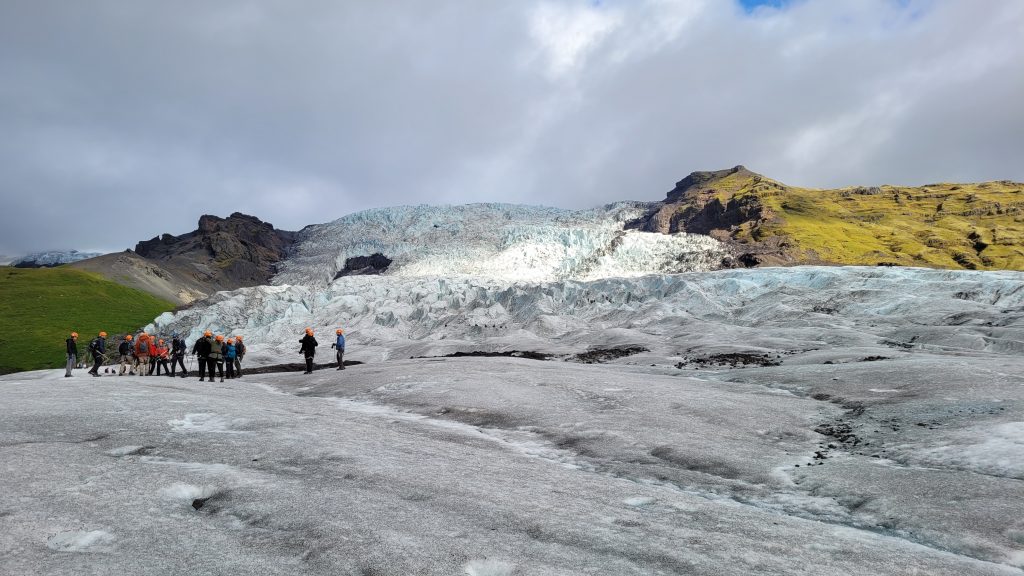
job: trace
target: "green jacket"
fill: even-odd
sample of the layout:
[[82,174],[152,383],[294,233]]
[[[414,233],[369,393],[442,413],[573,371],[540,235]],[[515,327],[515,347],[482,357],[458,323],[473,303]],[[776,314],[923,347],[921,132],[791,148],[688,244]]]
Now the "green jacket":
[[210,353],[208,356],[209,359],[222,360],[222,345],[219,341],[218,343],[215,338],[211,336],[212,337],[206,337],[210,344]]

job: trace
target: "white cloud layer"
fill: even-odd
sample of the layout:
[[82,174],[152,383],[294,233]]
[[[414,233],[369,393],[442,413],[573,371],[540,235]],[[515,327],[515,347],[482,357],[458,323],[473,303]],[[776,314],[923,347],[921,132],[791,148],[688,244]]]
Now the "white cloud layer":
[[378,205],[496,201],[582,208],[621,199],[656,200],[689,171],[742,164],[785,182],[806,186],[1024,179],[1024,42],[1024,3],[1014,0],[803,0],[746,13],[737,2],[701,0],[474,2],[464,0],[359,2],[157,2],[14,0],[0,4],[0,184],[6,205],[0,215],[0,254],[50,248],[121,249],[158,233],[191,231],[199,214],[244,211],[291,230]]

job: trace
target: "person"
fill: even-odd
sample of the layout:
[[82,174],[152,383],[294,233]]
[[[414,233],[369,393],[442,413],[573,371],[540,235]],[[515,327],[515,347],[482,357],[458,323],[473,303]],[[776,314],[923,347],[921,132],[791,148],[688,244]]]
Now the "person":
[[312,328],[308,327],[305,330],[305,336],[299,341],[301,345],[299,352],[305,355],[306,370],[303,374],[311,374],[313,371],[313,364],[315,353],[315,348],[319,345],[315,338]]
[[224,346],[224,353],[226,372],[226,376],[229,380],[235,378],[234,370],[237,351],[235,344],[234,338],[228,338]]
[[155,373],[157,376],[161,375],[161,367],[165,376],[171,376],[168,364],[168,353],[169,351],[163,339],[159,339],[154,349],[155,353],[153,359],[155,366]]
[[184,362],[184,357],[186,353],[186,345],[184,339],[180,337],[177,333],[172,334],[171,351],[171,369],[170,376],[176,376],[176,368],[180,363],[183,378],[187,376],[187,371]]
[[241,361],[246,351],[246,348],[244,344],[242,335],[235,335],[235,341],[236,355],[234,363],[235,371],[235,378],[241,378]]
[[149,366],[151,354],[153,353],[152,346],[149,335],[143,331],[137,338],[135,348],[135,352],[137,359],[137,368],[139,376],[145,376],[149,375]]
[[118,349],[119,359],[119,370],[118,375],[123,376],[127,369],[131,373],[133,368],[132,349],[133,348],[132,343],[133,338],[131,334],[126,334],[123,340],[119,345]]
[[224,336],[219,334],[210,340],[210,351],[207,362],[210,375],[210,381],[213,381],[215,366],[221,382],[224,382],[224,360],[223,356],[224,340]]
[[100,331],[97,337],[90,342],[89,351],[91,352],[94,364],[93,367],[88,373],[95,377],[99,377],[99,368],[102,364],[104,360],[105,348],[105,341],[107,334],[105,331]]
[[76,366],[78,355],[77,342],[78,336],[77,332],[71,332],[69,336],[66,340],[67,357],[66,372],[65,377],[72,377],[72,369]]
[[330,346],[336,350],[337,370],[344,370],[343,356],[345,349],[345,342],[344,331],[340,328],[336,330],[336,342]]
[[[212,333],[210,330],[206,330],[202,338],[197,339],[193,346],[192,353],[196,355],[200,377],[200,382],[205,381],[205,377],[207,366],[208,358],[211,351]],[[213,381],[212,367],[209,381]]]

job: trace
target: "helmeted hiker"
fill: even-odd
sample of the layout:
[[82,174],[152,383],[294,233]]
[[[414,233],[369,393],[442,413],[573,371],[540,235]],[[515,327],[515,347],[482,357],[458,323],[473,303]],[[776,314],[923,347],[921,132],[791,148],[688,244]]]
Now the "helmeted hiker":
[[186,345],[184,339],[180,337],[178,333],[174,333],[172,336],[171,349],[171,369],[170,376],[176,376],[176,367],[180,364],[182,372],[182,378],[187,377],[187,371],[184,362],[184,357],[186,353]]
[[[192,351],[197,357],[198,368],[200,375],[200,382],[204,381],[212,344],[212,331],[206,330],[203,337],[198,339],[194,344]],[[210,381],[213,381],[213,376],[212,367],[211,367]]]
[[226,372],[226,376],[229,380],[235,378],[234,368],[235,366],[235,361],[237,357],[237,350],[234,338],[228,338],[225,343],[223,348],[225,361]]
[[123,339],[118,348],[119,360],[119,369],[118,374],[119,376],[124,375],[126,370],[131,370],[132,366],[132,342],[133,338],[131,334],[126,334]]
[[207,338],[211,340],[211,349],[208,358],[208,368],[210,372],[211,382],[214,376],[214,367],[215,367],[222,383],[224,380],[224,360],[223,356],[224,336],[219,334],[212,338]]
[[344,370],[343,356],[345,351],[345,342],[344,331],[340,328],[336,330],[336,342],[330,346],[336,350],[337,370]]
[[241,361],[246,351],[246,348],[244,344],[242,335],[236,335],[235,340],[236,356],[234,361],[235,373],[235,378],[241,377]]
[[77,332],[71,332],[69,336],[66,340],[67,357],[66,372],[65,377],[72,377],[72,369],[76,366],[78,355],[77,342],[78,336]]
[[105,341],[107,334],[105,331],[100,331],[97,337],[92,340],[89,345],[89,350],[93,358],[94,366],[88,373],[95,377],[99,377],[99,368],[102,364],[104,360],[105,348]]
[[143,332],[137,338],[135,346],[135,353],[138,360],[137,367],[139,376],[145,376],[149,375],[149,365],[151,356],[153,353],[153,344],[150,337],[147,333]]
[[155,353],[153,359],[155,366],[155,373],[157,376],[161,375],[161,367],[163,370],[164,375],[170,376],[170,371],[168,365],[169,350],[163,339],[159,339],[154,349]]
[[301,345],[299,352],[303,354],[306,362],[306,370],[303,374],[311,374],[313,370],[313,364],[315,353],[315,348],[319,345],[315,338],[312,328],[307,327],[303,338],[299,341]]

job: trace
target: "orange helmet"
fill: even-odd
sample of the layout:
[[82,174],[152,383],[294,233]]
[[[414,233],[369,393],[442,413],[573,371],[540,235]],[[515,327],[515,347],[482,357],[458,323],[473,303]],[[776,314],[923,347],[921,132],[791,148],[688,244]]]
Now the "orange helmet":
[[130,334],[126,334],[124,338],[126,341],[130,341],[133,340],[133,336]]
[[339,335],[343,334],[344,331],[340,328],[336,330],[336,334]]
[[164,340],[162,339],[161,338],[158,342],[159,345],[163,345],[164,344]]
[[204,336],[207,337],[209,337],[213,335],[212,332],[213,331],[207,330],[204,331]]
[[227,343],[230,344],[234,344],[234,338],[230,338],[230,336],[227,340]]
[[104,331],[100,331],[99,334],[100,337],[107,337],[107,333]]
[[139,335],[139,339],[142,340],[147,340],[151,337],[145,332],[144,332]]
[[310,327],[308,327],[305,329],[305,333],[309,335],[313,335],[314,333],[313,329]]
[[215,338],[215,339],[217,342],[221,342],[224,340],[224,336],[218,334]]
[[78,333],[76,332],[71,332],[70,335],[72,338],[76,338],[78,337]]
[[243,338],[243,336],[241,335],[236,335],[235,338],[236,340],[241,341]]

